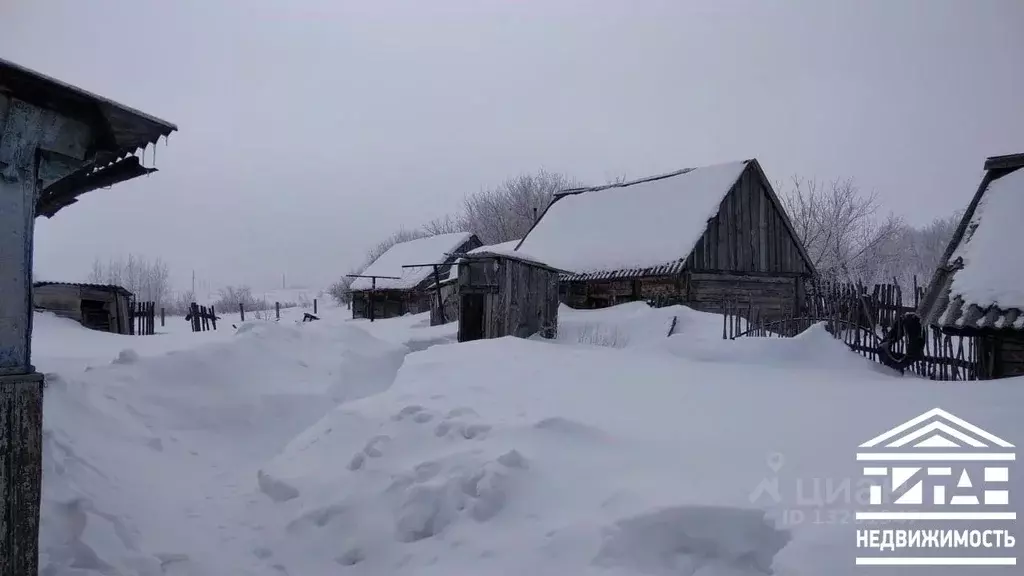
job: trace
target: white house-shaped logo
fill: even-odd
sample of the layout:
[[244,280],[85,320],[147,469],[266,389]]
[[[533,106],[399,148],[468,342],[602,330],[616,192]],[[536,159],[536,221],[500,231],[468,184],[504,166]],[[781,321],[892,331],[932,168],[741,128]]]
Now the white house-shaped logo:
[[1007,509],[1009,502],[1009,463],[1015,460],[1014,445],[940,408],[935,408],[860,445],[856,460],[864,463],[863,475],[878,478],[880,483],[869,487],[869,506],[875,509],[856,513],[857,520],[979,520],[1014,521],[1017,513]]

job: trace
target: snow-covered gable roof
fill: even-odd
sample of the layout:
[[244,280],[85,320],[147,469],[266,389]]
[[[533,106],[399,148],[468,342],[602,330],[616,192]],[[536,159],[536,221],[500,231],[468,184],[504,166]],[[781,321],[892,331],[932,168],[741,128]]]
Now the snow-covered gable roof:
[[968,209],[953,239],[942,267],[936,277],[937,286],[931,287],[925,302],[935,301],[935,305],[924,312],[927,320],[943,328],[960,329],[1024,329],[1024,253],[1016,248],[1019,243],[1021,220],[1024,216],[1024,156],[1020,157],[1020,166],[1009,172],[989,173]]
[[468,254],[487,252],[498,253],[513,252],[521,240],[520,238],[515,240],[489,245],[481,246],[469,251]]
[[[393,276],[399,279],[377,278],[376,283],[377,289],[406,290],[415,288],[433,273],[433,268],[429,266],[410,268],[402,268],[406,265],[436,263],[441,263],[451,260],[450,254],[456,251],[474,236],[469,233],[464,232],[438,235],[409,241],[394,245],[377,259],[361,274],[365,276]],[[350,286],[350,290],[358,291],[371,289],[373,281],[369,278],[355,278]]]
[[750,160],[689,169],[627,183],[565,191],[556,197],[516,249],[553,267],[581,274],[662,267],[685,260],[707,227],[708,220],[717,214],[720,203],[736,182]]

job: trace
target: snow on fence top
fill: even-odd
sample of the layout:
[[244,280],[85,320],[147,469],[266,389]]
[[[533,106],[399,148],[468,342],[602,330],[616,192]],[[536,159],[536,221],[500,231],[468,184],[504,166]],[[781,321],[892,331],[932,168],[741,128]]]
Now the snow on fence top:
[[[471,238],[472,234],[463,232],[432,236],[396,244],[378,258],[361,274],[365,276],[392,276],[400,279],[377,278],[376,283],[377,289],[405,290],[414,288],[434,272],[431,266],[411,268],[401,268],[405,265],[435,263],[442,263],[449,259],[448,254],[454,252]],[[358,291],[371,289],[373,281],[369,278],[355,278],[350,286],[350,290]]]
[[[962,309],[972,306],[984,310],[994,306],[1002,310],[1024,310],[1024,253],[1017,249],[1021,220],[1024,216],[1024,167],[992,181],[983,193],[963,238],[951,256],[950,263],[954,264],[962,258],[962,268],[954,272],[950,288],[950,302],[956,302],[959,298]],[[1024,315],[1020,320],[1014,328],[1024,328]]]
[[667,175],[620,184],[568,191],[557,196],[517,249],[555,268],[581,273],[653,267],[686,258],[705,230],[709,219],[716,215],[722,200],[738,179],[749,161],[741,161],[679,171]]

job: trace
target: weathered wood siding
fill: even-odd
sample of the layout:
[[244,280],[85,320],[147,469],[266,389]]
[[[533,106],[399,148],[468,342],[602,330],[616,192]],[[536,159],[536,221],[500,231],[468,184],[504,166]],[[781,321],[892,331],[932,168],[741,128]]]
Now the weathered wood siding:
[[[379,290],[373,293],[374,313],[374,319],[380,319],[396,317],[411,313],[416,314],[430,310],[430,296],[426,293],[415,291],[401,291]],[[369,291],[352,293],[352,318],[369,318]]]
[[690,306],[698,310],[713,312],[722,312],[723,303],[727,302],[745,307],[750,306],[754,308],[764,317],[778,317],[798,309],[799,299],[802,292],[797,286],[803,281],[797,277],[774,276],[768,275],[761,276],[723,273],[701,273],[695,272],[690,274],[687,301]]
[[81,322],[81,310],[80,306],[81,300],[80,291],[77,286],[69,285],[44,285],[33,288],[33,301],[34,307],[52,312],[56,315]]
[[581,309],[605,307],[632,301],[674,297],[684,298],[685,294],[685,277],[669,276],[611,280],[575,281],[566,282],[561,292],[561,300],[568,306]]
[[[435,288],[430,290],[431,302],[431,325],[434,326],[452,322],[457,320],[459,316],[459,308],[457,282],[450,282],[441,286],[439,290]],[[440,294],[440,300],[438,300],[438,291]]]
[[23,375],[0,375],[0,573],[5,576],[36,575],[38,571],[38,535],[42,469],[42,436],[43,378],[41,374]]
[[992,338],[996,348],[995,363],[993,367],[993,377],[999,378],[1024,375],[1024,334],[1018,333],[1002,333]]
[[[559,302],[558,273],[552,270],[515,259],[496,257],[474,259],[459,267],[458,294],[482,294],[484,299],[483,338],[497,338],[507,336],[527,337],[538,334],[546,338],[554,338],[557,333],[557,318]],[[460,341],[464,340],[463,334],[462,315],[460,311]]]
[[694,272],[707,270],[791,274],[810,274],[811,270],[802,256],[798,239],[791,234],[784,220],[782,210],[772,199],[767,186],[756,167],[751,164],[743,172],[740,178],[722,201],[717,215],[709,219],[707,228],[687,258],[686,268]]

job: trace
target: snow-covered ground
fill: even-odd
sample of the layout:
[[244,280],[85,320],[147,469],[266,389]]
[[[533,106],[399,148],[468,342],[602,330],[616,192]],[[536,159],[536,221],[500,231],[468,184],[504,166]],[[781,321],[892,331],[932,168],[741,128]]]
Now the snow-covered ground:
[[[431,574],[502,575],[635,574],[716,576],[854,574],[855,536],[846,515],[858,506],[833,488],[858,476],[857,445],[937,405],[1012,442],[1024,440],[1024,381],[1017,379],[983,383],[939,383],[897,376],[848,351],[817,327],[794,339],[721,340],[721,317],[676,307],[657,309],[631,304],[598,311],[562,310],[558,341],[503,339],[455,344],[455,325],[429,327],[426,315],[379,321],[350,320],[348,310],[324,306],[321,321],[300,324],[302,309],[282,311],[282,322],[223,322],[219,331],[193,334],[182,319],[174,319],[158,335],[131,337],[96,333],[46,314],[36,315],[34,362],[46,377],[42,575],[57,576]],[[816,488],[832,501],[818,504],[805,500]],[[805,515],[802,524],[782,523],[794,509]]]

